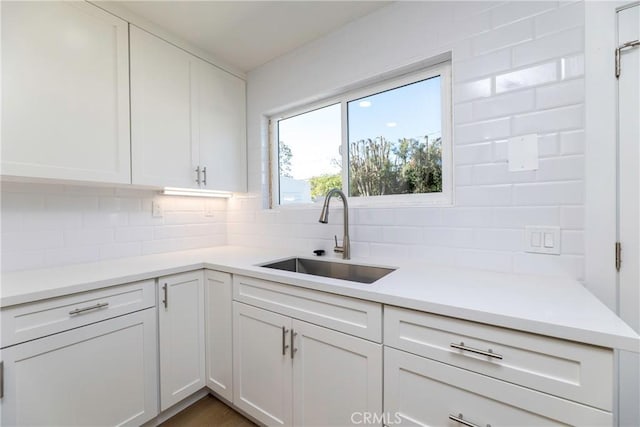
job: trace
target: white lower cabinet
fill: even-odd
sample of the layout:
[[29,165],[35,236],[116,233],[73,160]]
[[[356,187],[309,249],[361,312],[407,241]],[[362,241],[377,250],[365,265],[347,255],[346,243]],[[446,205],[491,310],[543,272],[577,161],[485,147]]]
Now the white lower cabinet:
[[233,357],[232,326],[232,285],[231,274],[208,270],[205,270],[205,306],[206,380],[206,386],[230,402],[233,398],[232,375]]
[[204,293],[203,270],[162,277],[158,279],[159,290],[158,318],[159,324],[160,374],[160,396],[161,410],[165,410],[184,399],[205,386],[205,346],[204,323]]
[[67,331],[3,349],[1,355],[4,366],[4,394],[1,401],[2,425],[50,425],[83,426],[139,425],[157,416],[157,337],[155,307]]
[[382,409],[382,345],[234,301],[234,405],[267,425],[286,425],[305,426],[309,425],[336,426],[350,425],[364,413],[379,413]]
[[407,426],[488,426],[494,427],[507,426],[612,426],[612,414],[607,412],[539,392],[392,348],[384,347],[384,395],[386,424],[390,426],[396,424]]

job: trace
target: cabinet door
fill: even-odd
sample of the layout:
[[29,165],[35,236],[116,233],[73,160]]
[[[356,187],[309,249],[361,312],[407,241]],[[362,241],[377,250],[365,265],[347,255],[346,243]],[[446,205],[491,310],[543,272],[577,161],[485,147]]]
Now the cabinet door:
[[161,39],[132,25],[130,29],[131,69],[131,120],[132,184],[183,187],[197,187],[195,169],[198,162],[197,144],[192,143],[192,125],[191,116],[196,107],[195,87],[191,84],[195,73],[193,56]]
[[126,22],[86,2],[2,2],[2,175],[116,183],[130,183],[129,96],[128,30]]
[[203,180],[203,187],[214,190],[237,191],[246,191],[246,167],[245,82],[238,78],[200,59],[197,66],[197,82],[198,110],[195,116],[197,133],[199,144],[199,163],[202,167],[206,167],[206,184]]
[[287,317],[240,303],[233,302],[234,362],[234,398],[233,403],[240,409],[267,425],[291,425],[292,413],[291,360],[289,344],[291,319]]
[[205,326],[206,358],[206,385],[212,390],[229,401],[233,400],[232,383],[232,359],[233,355],[232,348],[232,283],[230,274],[207,270],[205,270],[205,312],[206,322]]
[[[293,425],[298,426],[343,426],[361,422],[367,414],[382,414],[382,346],[372,342],[297,320],[293,320],[292,326],[294,355],[293,360]],[[371,425],[381,425],[381,420],[365,423]]]
[[85,426],[140,425],[157,415],[157,342],[155,309],[148,309],[138,312],[14,346],[1,350],[4,364],[4,396],[2,401],[2,425],[44,425]]
[[205,386],[204,294],[203,271],[197,271],[164,277],[159,279],[159,329],[161,410],[167,409]]
[[[585,426],[611,426],[613,421],[610,413],[535,391],[391,348],[385,346],[384,355],[384,384],[385,424],[389,425],[400,424],[404,426],[444,426],[457,427],[463,425],[473,425],[484,426],[489,424],[493,427],[510,426],[564,426],[568,425]],[[455,420],[450,417],[462,419],[466,424]]]

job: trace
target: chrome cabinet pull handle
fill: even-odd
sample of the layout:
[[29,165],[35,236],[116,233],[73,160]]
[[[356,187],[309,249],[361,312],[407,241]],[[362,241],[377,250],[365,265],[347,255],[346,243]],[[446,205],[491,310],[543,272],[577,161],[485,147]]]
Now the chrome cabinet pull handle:
[[[481,427],[480,425],[473,423],[470,422],[463,419],[463,414],[460,413],[458,416],[451,415],[450,413],[449,418],[449,419],[462,425],[469,427]],[[486,427],[491,427],[491,425],[487,423]]]
[[168,308],[168,287],[167,283],[165,283],[162,288],[163,288],[163,292],[164,298],[162,301],[162,304],[163,302],[165,308]]
[[4,397],[4,365],[3,361],[1,362],[0,363],[0,399]]
[[203,185],[206,186],[207,184],[207,168],[206,166],[202,169],[203,175]]
[[195,170],[196,174],[196,182],[199,186],[201,183],[201,178],[200,180],[201,170],[199,165]]
[[89,311],[106,307],[110,304],[107,302],[103,303],[98,303],[92,306],[81,308],[75,309],[69,312],[69,315],[72,316]]
[[282,330],[282,355],[285,355],[286,353],[286,349],[290,347],[286,343],[286,335],[289,331],[283,325]]
[[294,359],[294,355],[296,351],[297,353],[297,348],[294,347],[294,339],[297,334],[292,328],[291,333],[290,341],[291,351],[291,359]]
[[501,360],[504,359],[502,355],[495,353],[490,349],[486,351],[466,346],[461,341],[460,344],[452,343],[451,342],[450,347],[460,350],[469,352]]

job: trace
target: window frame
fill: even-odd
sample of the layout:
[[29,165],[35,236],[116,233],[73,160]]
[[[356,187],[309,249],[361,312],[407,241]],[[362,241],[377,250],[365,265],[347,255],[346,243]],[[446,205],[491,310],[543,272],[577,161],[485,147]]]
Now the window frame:
[[[296,209],[317,207],[318,203],[302,203],[280,204],[279,173],[279,148],[278,121],[283,120],[336,104],[340,104],[341,112],[341,136],[340,153],[342,157],[342,188],[351,207],[429,206],[453,206],[453,176],[453,151],[451,61],[448,60],[423,69],[344,92],[338,95],[271,115],[268,119],[269,147],[269,185],[270,209]],[[437,193],[419,193],[353,197],[348,195],[349,176],[348,129],[348,102],[405,86],[437,76],[441,76],[441,125],[442,153],[442,191]]]

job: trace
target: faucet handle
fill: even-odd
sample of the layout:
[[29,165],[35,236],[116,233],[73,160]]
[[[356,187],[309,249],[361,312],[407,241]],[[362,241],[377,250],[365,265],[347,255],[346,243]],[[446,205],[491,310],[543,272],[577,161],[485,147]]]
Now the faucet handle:
[[334,251],[334,252],[339,253],[343,253],[344,251],[344,247],[338,245],[337,235],[334,235],[335,244]]

